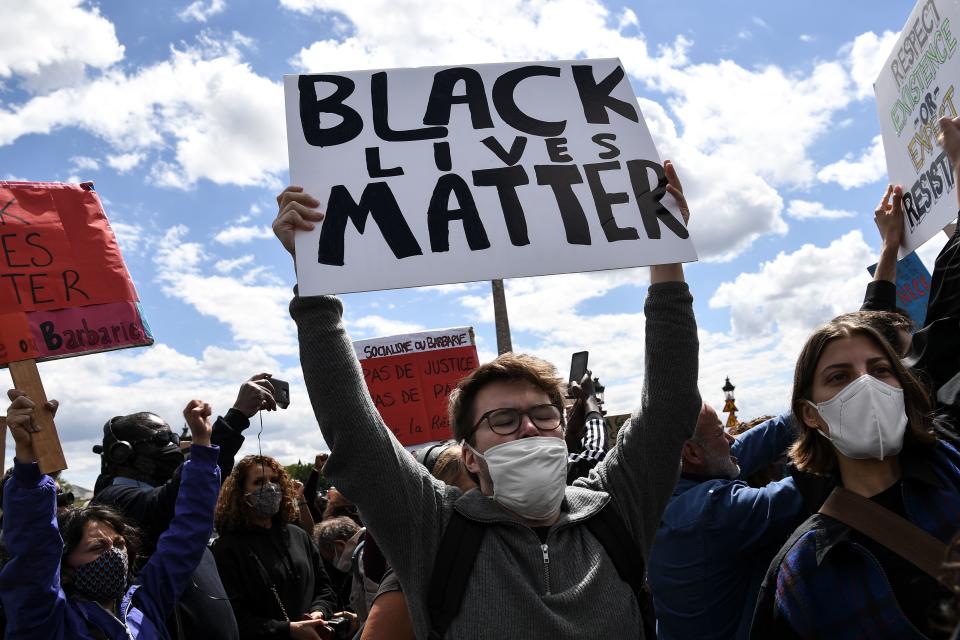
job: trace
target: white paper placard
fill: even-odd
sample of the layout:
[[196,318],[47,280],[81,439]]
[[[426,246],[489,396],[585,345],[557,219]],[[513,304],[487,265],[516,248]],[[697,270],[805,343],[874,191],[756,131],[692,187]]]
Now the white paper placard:
[[317,198],[327,218],[314,231],[298,233],[296,241],[298,282],[301,295],[351,292],[694,261],[697,257],[672,197],[666,193],[660,159],[618,59],[419,68],[284,76],[291,181]]
[[960,28],[960,4],[954,0],[920,0],[911,13],[892,52],[874,85],[890,183],[902,185],[904,190],[905,233],[900,252],[901,259],[934,236],[951,220],[958,215],[954,168],[936,139],[939,133],[938,119],[943,116],[956,117],[960,96],[956,91],[960,78],[960,58],[955,30]]

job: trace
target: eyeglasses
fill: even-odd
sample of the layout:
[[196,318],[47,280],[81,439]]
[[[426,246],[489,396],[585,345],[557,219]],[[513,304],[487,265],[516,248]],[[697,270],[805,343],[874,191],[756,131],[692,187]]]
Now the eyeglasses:
[[539,404],[522,411],[515,408],[504,408],[491,410],[483,414],[474,426],[473,433],[477,431],[482,423],[486,421],[491,430],[498,435],[509,435],[515,433],[520,427],[523,416],[527,416],[538,430],[542,432],[548,432],[556,429],[562,424],[562,413],[554,404]]

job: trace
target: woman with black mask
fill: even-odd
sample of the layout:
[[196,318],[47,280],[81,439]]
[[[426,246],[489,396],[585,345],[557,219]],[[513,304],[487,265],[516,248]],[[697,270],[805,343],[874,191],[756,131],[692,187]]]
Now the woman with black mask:
[[306,532],[292,524],[297,518],[296,491],[289,476],[276,459],[265,456],[247,456],[238,463],[224,484],[216,509],[215,525],[220,535],[213,545],[213,551],[223,584],[233,606],[242,638],[288,638],[313,640],[320,637],[326,620],[332,619],[336,610],[336,598],[316,547]]
[[150,639],[167,637],[165,622],[200,561],[212,530],[211,519],[219,485],[216,447],[210,446],[210,406],[194,399],[183,412],[193,434],[190,462],[183,464],[180,490],[176,502],[176,513],[149,561],[135,575],[140,537],[137,528],[113,509],[97,505],[68,511],[56,519],[56,487],[53,478],[40,472],[31,437],[40,430],[34,418],[35,403],[18,390],[7,393],[12,401],[6,417],[16,443],[15,472],[4,488],[4,538],[10,558],[0,574],[0,593],[7,615],[6,637],[75,640],[106,638]]

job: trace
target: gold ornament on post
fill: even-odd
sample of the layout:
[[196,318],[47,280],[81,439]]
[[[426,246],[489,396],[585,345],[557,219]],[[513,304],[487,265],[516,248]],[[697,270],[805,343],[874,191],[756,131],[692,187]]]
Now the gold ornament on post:
[[737,408],[735,404],[734,392],[735,386],[730,382],[729,377],[726,377],[726,382],[722,389],[725,397],[725,403],[723,408],[723,412],[728,412],[729,414],[726,424],[727,429],[732,429],[739,423],[736,414]]

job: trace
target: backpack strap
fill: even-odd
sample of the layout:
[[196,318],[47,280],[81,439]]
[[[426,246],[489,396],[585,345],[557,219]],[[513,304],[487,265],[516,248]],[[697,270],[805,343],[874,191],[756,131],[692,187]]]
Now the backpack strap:
[[831,517],[862,533],[906,560],[941,584],[945,584],[942,569],[947,549],[945,544],[930,534],[899,515],[868,499],[842,487],[836,487],[820,509],[820,513]]
[[428,597],[428,608],[430,612],[431,628],[428,636],[430,640],[441,640],[452,622],[459,612],[469,578],[471,573],[486,529],[484,525],[469,519],[457,512],[453,511],[441,541],[435,561]]
[[656,639],[656,620],[652,594],[646,582],[645,566],[642,553],[630,534],[611,500],[594,516],[585,520],[585,525],[601,544],[613,563],[621,579],[629,585],[637,600],[644,628],[645,638]]

